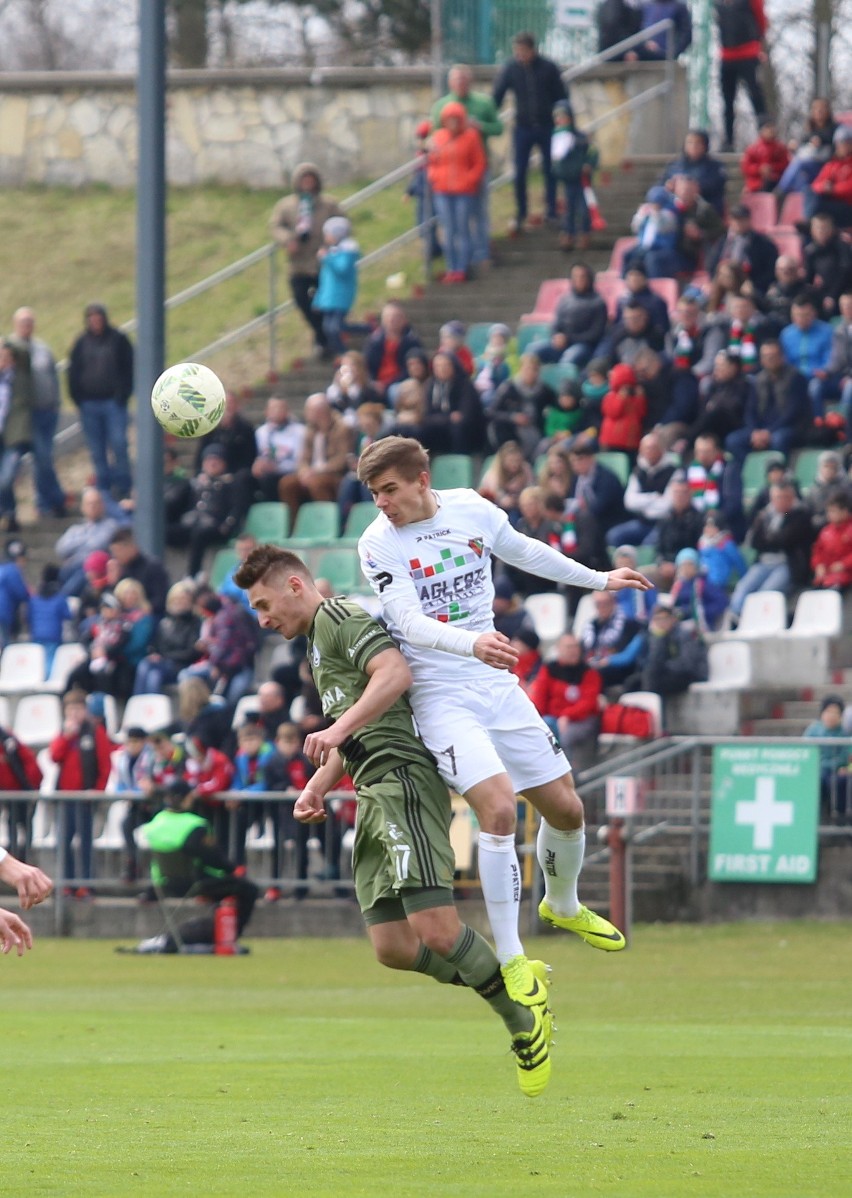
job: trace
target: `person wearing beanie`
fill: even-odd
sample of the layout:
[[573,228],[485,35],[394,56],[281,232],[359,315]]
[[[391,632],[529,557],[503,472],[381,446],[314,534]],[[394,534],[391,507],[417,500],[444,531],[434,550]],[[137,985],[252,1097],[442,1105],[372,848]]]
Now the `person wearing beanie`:
[[670,594],[671,606],[683,621],[693,620],[696,628],[701,635],[718,628],[729,602],[727,591],[709,580],[702,572],[699,553],[696,549],[689,547],[680,550],[675,558],[675,577]]
[[534,629],[522,626],[511,640],[511,644],[518,651],[518,657],[511,671],[518,679],[521,686],[525,693],[529,694],[530,687],[542,666],[542,659],[540,651],[540,639]]
[[559,241],[560,248],[565,251],[572,250],[579,233],[577,244],[580,250],[588,250],[591,227],[591,216],[585,196],[585,189],[598,162],[598,152],[591,143],[588,135],[577,128],[572,108],[568,100],[560,100],[553,108],[554,129],[551,141],[551,156],[552,170],[558,186],[561,182],[565,192],[565,214]]
[[[820,745],[820,781],[821,819],[825,822],[847,823],[849,819],[850,748],[848,744]],[[848,735],[843,726],[843,718],[846,705],[842,696],[833,693],[821,701],[819,718],[808,724],[803,733],[804,737],[826,739],[848,739]]]
[[66,596],[61,593],[59,578],[59,567],[54,563],[47,563],[43,568],[41,580],[38,589],[28,597],[28,616],[29,640],[43,646],[46,660],[45,664],[46,676],[49,676],[56,650],[63,640],[64,624],[73,618]]
[[127,445],[128,403],[133,391],[134,348],[125,334],[110,324],[105,307],[99,303],[89,303],[84,311],[85,330],[71,348],[67,374],[70,395],[79,412],[84,435],[95,471],[98,490],[118,500],[129,497],[133,487]]
[[821,169],[809,190],[805,191],[804,206],[805,217],[809,220],[817,213],[827,214],[833,217],[838,228],[848,229],[852,224],[852,125],[839,124],[833,134],[833,154]]
[[345,216],[333,216],[324,222],[322,230],[324,243],[316,253],[319,266],[318,285],[313,301],[313,308],[322,314],[322,326],[328,353],[336,358],[346,351],[345,334],[365,334],[371,331],[372,325],[365,323],[349,322],[348,315],[355,302],[358,286],[358,263],[361,255],[359,246],[352,234],[351,223]]
[[648,278],[675,277],[678,265],[676,251],[678,236],[678,221],[672,195],[665,187],[658,185],[649,189],[644,200],[631,219],[631,231],[637,236],[637,244],[624,256],[624,273],[636,265],[641,266]]
[[193,505],[179,517],[178,523],[166,526],[166,543],[173,547],[188,548],[187,573],[194,577],[201,571],[205,553],[210,547],[224,544],[234,536],[245,516],[245,501],[243,492],[232,475],[228,474],[224,447],[215,441],[204,447],[200,473],[191,480]]
[[482,354],[474,362],[474,385],[479,393],[484,409],[489,407],[501,385],[511,378],[510,366],[507,360],[509,342],[512,335],[508,326],[499,322],[492,325],[489,330],[488,339]]
[[439,339],[438,352],[451,353],[455,358],[465,375],[469,377],[473,375],[475,368],[475,362],[470,349],[466,342],[467,328],[461,320],[454,319],[444,323],[439,330]]

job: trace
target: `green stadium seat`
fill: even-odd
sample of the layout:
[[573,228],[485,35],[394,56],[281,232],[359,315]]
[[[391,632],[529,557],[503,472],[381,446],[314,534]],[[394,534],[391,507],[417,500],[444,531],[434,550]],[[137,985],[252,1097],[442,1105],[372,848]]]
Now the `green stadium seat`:
[[368,501],[354,504],[349,512],[343,532],[338,542],[341,547],[355,547],[361,535],[377,516],[378,512],[373,502]]
[[490,330],[492,326],[490,322],[473,323],[468,328],[465,337],[465,342],[471,353],[475,358],[481,355],[484,351],[487,344]]
[[619,451],[602,451],[597,456],[597,461],[617,475],[623,486],[626,486],[630,471],[630,459],[627,454]]
[[473,465],[469,456],[461,454],[445,454],[436,457],[433,461],[431,471],[432,484],[436,489],[469,488],[473,486]]
[[216,591],[222,584],[227,576],[238,564],[237,554],[231,549],[225,548],[217,551],[212,562],[209,577],[209,586]]
[[494,462],[496,455],[492,454],[483,460],[479,473],[477,485],[478,487],[482,485],[482,480]]
[[262,502],[253,504],[249,509],[244,531],[253,535],[260,542],[283,546],[290,531],[290,516],[288,507],[280,502]]
[[326,579],[330,584],[335,594],[347,594],[364,589],[365,583],[361,574],[358,554],[356,550],[351,548],[335,548],[322,553],[317,561],[315,573],[317,577]]
[[803,492],[813,485],[817,472],[819,457],[823,450],[818,448],[808,448],[799,450],[796,454],[793,471],[796,479]]
[[516,338],[517,344],[517,351],[519,355],[524,353],[532,342],[549,337],[551,327],[549,323],[535,323],[523,324],[518,327]]
[[579,379],[579,372],[575,364],[569,363],[554,363],[541,366],[540,374],[541,380],[558,392],[564,379],[575,380]]
[[288,538],[288,547],[293,549],[310,548],[336,542],[338,538],[339,520],[339,510],[336,503],[330,501],[306,502],[298,510],[292,536]]
[[742,473],[743,497],[746,502],[751,501],[766,484],[766,471],[769,463],[775,461],[784,462],[784,455],[780,451],[772,450],[754,451],[746,456]]
[[636,555],[637,569],[640,570],[655,563],[657,559],[658,552],[655,546],[650,545],[646,546],[641,545],[636,547]]

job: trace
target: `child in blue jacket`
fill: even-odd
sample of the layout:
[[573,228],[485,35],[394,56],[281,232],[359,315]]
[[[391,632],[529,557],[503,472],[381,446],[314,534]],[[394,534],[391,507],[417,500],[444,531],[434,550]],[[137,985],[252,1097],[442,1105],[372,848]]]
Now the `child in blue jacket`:
[[312,307],[323,314],[323,330],[330,352],[337,357],[346,351],[343,332],[365,333],[370,331],[370,325],[347,322],[347,316],[355,301],[358,284],[358,265],[360,250],[357,241],[351,236],[351,225],[348,218],[338,216],[327,219],[323,226],[324,247],[318,251],[319,271],[319,282]]
[[63,641],[63,623],[72,619],[70,608],[65,595],[60,590],[59,567],[51,562],[44,566],[38,591],[28,598],[28,623],[31,641],[41,644],[45,648],[47,674],[49,674],[57,647]]

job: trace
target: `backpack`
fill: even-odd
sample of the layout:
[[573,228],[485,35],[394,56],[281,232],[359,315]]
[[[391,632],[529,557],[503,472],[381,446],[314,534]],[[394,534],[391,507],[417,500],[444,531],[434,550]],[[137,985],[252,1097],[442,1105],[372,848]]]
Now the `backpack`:
[[652,714],[643,708],[619,703],[614,703],[605,708],[602,714],[601,725],[601,732],[606,733],[632,736],[644,739],[648,739],[654,737],[654,726]]

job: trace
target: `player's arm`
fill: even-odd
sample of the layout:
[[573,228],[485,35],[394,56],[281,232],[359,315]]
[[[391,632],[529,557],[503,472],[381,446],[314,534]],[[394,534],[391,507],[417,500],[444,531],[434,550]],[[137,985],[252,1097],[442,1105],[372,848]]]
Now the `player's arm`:
[[613,591],[625,589],[650,590],[652,583],[640,573],[629,568],[621,568],[607,572],[596,571],[562,554],[548,545],[528,537],[512,528],[504,512],[495,508],[495,514],[501,518],[495,531],[493,546],[496,556],[528,573],[564,584],[600,591],[606,590]]
[[[331,751],[339,747],[355,732],[376,720],[388,710],[411,685],[411,675],[407,664],[397,647],[387,647],[371,656],[364,667],[368,680],[359,698],[331,727],[307,735],[304,746],[305,755],[314,763],[322,767]],[[376,639],[381,643],[386,640],[386,633],[376,624]],[[315,774],[311,781],[312,786],[316,780]]]
[[363,537],[359,547],[362,570],[379,599],[384,617],[394,625],[405,642],[419,648],[436,649],[460,656],[473,657],[477,634],[432,619],[423,613],[416,587],[408,571],[407,563],[378,543],[369,543]]
[[52,891],[53,884],[49,877],[36,867],[25,864],[4,850],[0,849],[0,880],[16,889],[21,907],[26,910],[46,899]]
[[14,947],[17,951],[17,955],[22,956],[25,949],[32,948],[32,934],[29,928],[18,915],[0,908],[0,952],[7,955]]
[[325,796],[340,780],[345,773],[345,765],[337,749],[332,749],[326,758],[324,763],[312,776],[296,800],[293,810],[294,817],[300,822],[308,824],[323,822],[326,818],[325,803]]

